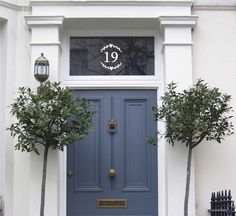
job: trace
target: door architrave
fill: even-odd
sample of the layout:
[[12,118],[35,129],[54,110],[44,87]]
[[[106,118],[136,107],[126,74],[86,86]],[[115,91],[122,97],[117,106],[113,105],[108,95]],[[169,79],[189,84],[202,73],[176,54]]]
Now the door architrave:
[[[107,29],[102,31],[97,29],[87,30],[79,29],[81,30],[66,30],[63,39],[63,50],[65,50],[62,54],[61,68],[63,68],[61,75],[61,83],[63,87],[68,87],[71,89],[125,89],[129,90],[136,89],[153,89],[157,90],[157,103],[161,102],[161,97],[164,91],[164,68],[163,63],[162,42],[160,37],[158,31],[150,30],[149,31],[141,29],[135,30],[129,30],[129,31],[121,29],[111,30]],[[69,38],[72,36],[94,36],[95,31],[97,36],[154,36],[155,46],[155,75],[147,78],[139,77],[126,76],[117,79],[117,76],[112,76],[104,79],[104,76],[90,76],[83,78],[70,79],[69,75]],[[158,176],[158,182],[157,186],[158,190],[158,215],[165,215],[167,211],[167,186],[166,182],[167,178],[166,173],[166,155],[165,140],[161,139],[159,142],[157,154],[158,162],[158,168],[157,172]],[[58,186],[58,193],[59,197],[58,202],[58,216],[66,216],[67,178],[67,153],[66,149],[62,152],[58,152],[58,177],[59,181]],[[158,128],[160,131],[164,131],[164,123],[158,123]]]

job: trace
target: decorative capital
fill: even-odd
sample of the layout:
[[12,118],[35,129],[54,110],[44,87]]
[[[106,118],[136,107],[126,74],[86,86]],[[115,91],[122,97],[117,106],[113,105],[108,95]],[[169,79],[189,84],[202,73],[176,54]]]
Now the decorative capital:
[[57,25],[59,26],[63,24],[64,16],[25,16],[25,18],[27,25],[31,26],[30,27],[34,26],[45,25]]
[[185,27],[194,28],[196,26],[197,22],[198,16],[194,15],[190,16],[160,16],[158,19],[160,23],[160,26],[165,27]]

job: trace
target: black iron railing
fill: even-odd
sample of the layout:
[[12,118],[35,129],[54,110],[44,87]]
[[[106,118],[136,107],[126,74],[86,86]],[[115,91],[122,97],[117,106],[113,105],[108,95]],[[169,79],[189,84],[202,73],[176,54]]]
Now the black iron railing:
[[217,192],[212,193],[211,200],[211,208],[209,211],[211,215],[212,216],[236,216],[234,201],[232,201],[231,191],[229,190],[230,191],[225,190],[225,191]]

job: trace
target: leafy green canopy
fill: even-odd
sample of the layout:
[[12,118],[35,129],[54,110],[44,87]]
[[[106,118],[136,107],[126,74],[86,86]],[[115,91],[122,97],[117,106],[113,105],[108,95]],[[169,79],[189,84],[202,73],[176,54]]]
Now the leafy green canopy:
[[17,118],[17,122],[12,124],[8,130],[10,130],[12,136],[18,136],[18,141],[15,147],[18,150],[30,152],[32,151],[38,154],[37,143],[49,148],[63,150],[64,146],[67,146],[75,141],[83,138],[87,134],[91,127],[92,122],[92,117],[94,113],[90,108],[90,102],[89,102],[83,98],[74,98],[70,89],[60,87],[60,83],[52,83],[48,81],[42,85],[40,96],[36,94],[29,88],[24,88],[26,87],[19,88],[19,95],[11,105],[11,114]]
[[203,139],[210,140],[215,140],[220,143],[224,138],[225,135],[229,135],[233,133],[233,126],[230,120],[231,117],[228,113],[233,109],[229,104],[232,96],[220,92],[218,88],[211,88],[201,79],[191,88],[179,92],[175,91],[177,86],[174,82],[168,85],[167,90],[162,98],[162,104],[161,108],[153,107],[153,112],[156,120],[165,120],[166,126],[166,131],[164,135],[168,142],[174,145],[174,142],[181,142],[186,143],[186,145],[192,148],[196,147]]

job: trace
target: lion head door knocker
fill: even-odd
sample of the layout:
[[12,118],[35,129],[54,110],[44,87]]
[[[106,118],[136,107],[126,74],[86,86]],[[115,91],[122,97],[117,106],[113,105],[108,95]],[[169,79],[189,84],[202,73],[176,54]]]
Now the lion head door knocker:
[[111,133],[115,133],[117,130],[117,121],[115,119],[112,119],[108,120],[108,132]]

